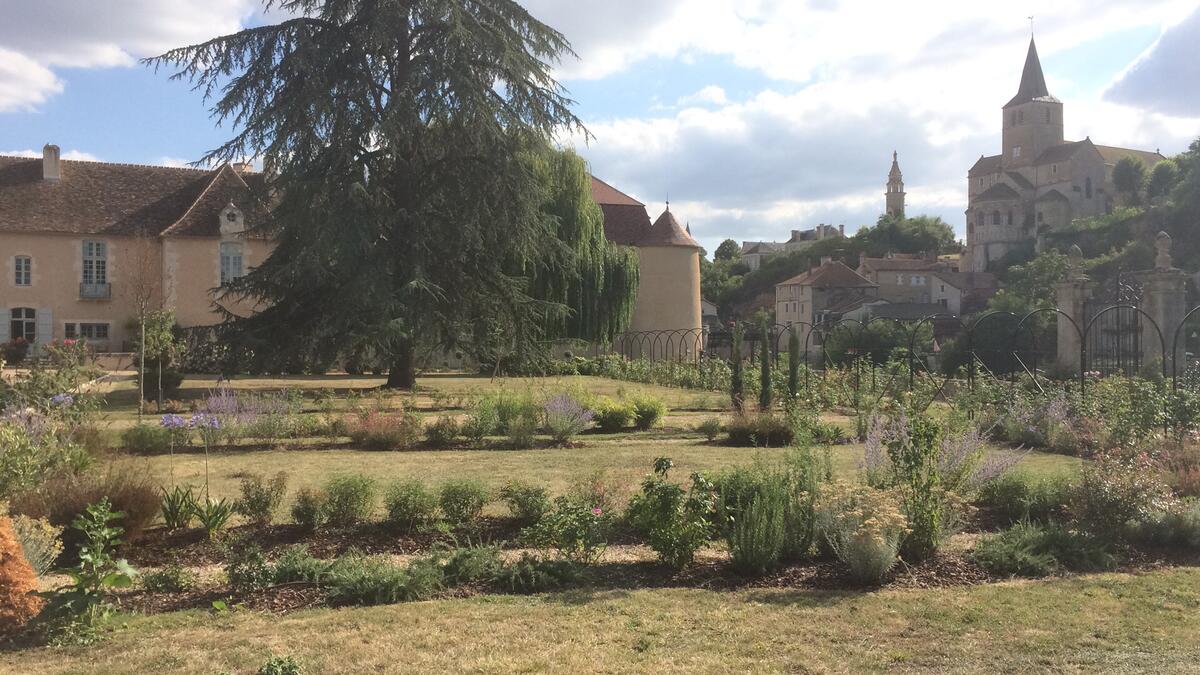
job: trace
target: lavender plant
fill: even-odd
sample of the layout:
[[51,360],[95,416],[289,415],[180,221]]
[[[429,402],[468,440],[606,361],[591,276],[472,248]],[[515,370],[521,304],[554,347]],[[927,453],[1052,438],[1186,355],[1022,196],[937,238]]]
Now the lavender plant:
[[543,407],[546,430],[554,442],[561,445],[570,443],[578,434],[588,428],[594,418],[594,412],[586,408],[578,401],[566,393],[560,393],[548,400]]

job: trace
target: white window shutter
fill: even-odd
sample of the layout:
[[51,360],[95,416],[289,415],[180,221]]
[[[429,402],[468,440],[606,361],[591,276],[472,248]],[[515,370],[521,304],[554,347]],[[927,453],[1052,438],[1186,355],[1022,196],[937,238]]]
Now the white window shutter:
[[46,344],[52,341],[54,337],[53,332],[53,326],[52,311],[48,309],[38,309],[36,315],[36,343],[40,345]]

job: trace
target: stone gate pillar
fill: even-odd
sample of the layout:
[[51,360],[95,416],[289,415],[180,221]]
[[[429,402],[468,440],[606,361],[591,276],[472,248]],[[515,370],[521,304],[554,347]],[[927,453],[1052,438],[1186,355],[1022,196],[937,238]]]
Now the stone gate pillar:
[[1057,351],[1056,366],[1061,371],[1078,375],[1082,365],[1080,359],[1082,345],[1080,331],[1084,330],[1084,314],[1086,301],[1091,298],[1092,289],[1090,280],[1082,271],[1082,252],[1078,245],[1073,245],[1068,253],[1069,267],[1067,278],[1056,286],[1056,300],[1058,309],[1068,315],[1071,320],[1061,314],[1057,314]]
[[1161,332],[1167,354],[1164,354],[1164,345],[1160,340],[1158,331],[1148,322],[1142,321],[1143,370],[1160,373],[1165,365],[1167,375],[1171,376],[1173,363],[1178,365],[1181,373],[1185,366],[1183,349],[1185,340],[1181,339],[1172,352],[1175,333],[1186,313],[1186,291],[1187,273],[1173,267],[1170,252],[1172,240],[1166,232],[1160,232],[1156,238],[1155,245],[1157,252],[1154,269],[1139,275],[1143,283],[1143,294],[1142,309],[1153,321]]

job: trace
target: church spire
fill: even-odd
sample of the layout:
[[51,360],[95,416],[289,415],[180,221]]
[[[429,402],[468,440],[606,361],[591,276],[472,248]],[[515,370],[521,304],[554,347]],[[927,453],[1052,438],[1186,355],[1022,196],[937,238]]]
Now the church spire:
[[1049,93],[1034,39],[1031,37],[1019,88],[1015,97],[1009,101],[1005,108],[1043,98],[1052,98]]
[[886,214],[903,219],[905,206],[905,193],[902,173],[898,164],[898,152],[894,151],[892,166],[888,176],[887,189],[885,196]]

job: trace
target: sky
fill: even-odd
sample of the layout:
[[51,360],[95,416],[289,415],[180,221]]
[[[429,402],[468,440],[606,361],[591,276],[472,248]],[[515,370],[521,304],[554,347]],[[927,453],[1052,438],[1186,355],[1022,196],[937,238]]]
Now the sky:
[[[911,215],[937,215],[963,233],[967,170],[979,156],[1000,152],[1000,108],[1016,92],[1032,26],[1051,93],[1064,101],[1067,139],[1177,153],[1200,135],[1200,3],[1196,0],[1020,0],[1002,4],[936,0],[885,3],[858,0],[525,0],[530,13],[566,34],[577,54],[555,66],[591,136],[562,138],[587,159],[594,174],[646,203],[653,219],[670,199],[672,210],[710,252],[722,240],[785,240],[793,229],[808,229],[819,223],[844,224],[849,233],[878,219],[893,149],[899,153]],[[0,154],[39,154],[44,142],[59,144],[65,158],[175,165],[194,161],[229,136],[229,129],[215,126],[202,97],[187,84],[138,64],[141,58],[275,19],[257,0],[0,0]]]

